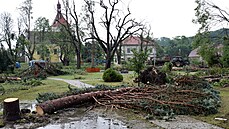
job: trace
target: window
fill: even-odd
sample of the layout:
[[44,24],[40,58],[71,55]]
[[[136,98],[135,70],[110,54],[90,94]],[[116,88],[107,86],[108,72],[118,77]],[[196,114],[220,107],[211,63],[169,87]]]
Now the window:
[[57,52],[57,49],[54,49],[54,54],[57,54],[58,50]]
[[127,53],[130,53],[131,49],[130,51],[130,48],[127,48]]
[[37,51],[37,55],[40,55],[40,51]]

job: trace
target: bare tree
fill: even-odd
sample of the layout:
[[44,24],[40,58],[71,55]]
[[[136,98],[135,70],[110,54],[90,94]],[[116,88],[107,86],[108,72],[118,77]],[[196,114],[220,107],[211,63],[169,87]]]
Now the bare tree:
[[[109,68],[111,67],[111,63],[113,59],[115,53],[119,45],[128,37],[139,31],[142,27],[141,23],[136,22],[135,19],[130,18],[131,13],[128,7],[127,9],[127,13],[125,13],[119,9],[117,7],[120,2],[121,4],[121,0],[107,0],[109,1],[100,0],[99,5],[100,9],[103,9],[104,11],[103,15],[100,17],[100,21],[98,24],[96,21],[96,11],[93,10],[90,5],[91,4],[89,0],[85,0],[86,4],[88,5],[88,9],[90,13],[91,17],[90,25],[91,23],[93,28],[94,32],[91,38],[88,39],[95,39],[99,44],[102,48],[105,53],[106,57],[106,64],[105,69]],[[102,25],[103,29],[100,30],[98,26]],[[105,32],[105,34],[103,33],[98,33],[101,32]]]
[[15,37],[15,35],[13,31],[13,20],[10,13],[5,12],[1,14],[0,24],[0,28],[1,28],[3,34],[2,37],[2,41],[4,41],[7,45],[9,51],[8,58],[10,59],[11,63],[14,63],[16,60],[16,54],[15,54],[13,45],[12,41]]
[[21,14],[21,18],[23,23],[25,27],[25,30],[21,32],[25,33],[24,34],[26,38],[25,45],[26,48],[28,52],[27,53],[27,58],[28,56],[29,60],[32,60],[33,59],[33,55],[35,50],[35,42],[31,42],[31,27],[32,11],[32,0],[25,0],[19,8]]
[[[77,14],[75,1],[73,0],[71,6],[69,5],[69,1],[65,1],[63,0],[65,13],[64,14],[66,19],[66,23],[64,24],[59,21],[59,23],[61,23],[67,32],[70,38],[70,41],[74,47],[75,52],[77,57],[76,61],[77,69],[80,69],[81,67],[81,54],[82,40],[83,34],[80,28],[79,22],[80,22],[78,14]],[[73,23],[70,23],[71,22]]]

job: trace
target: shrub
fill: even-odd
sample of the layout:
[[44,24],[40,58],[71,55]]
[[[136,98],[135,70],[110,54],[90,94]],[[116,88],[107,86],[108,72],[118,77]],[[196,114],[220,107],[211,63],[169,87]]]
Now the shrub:
[[170,62],[165,62],[165,63],[162,68],[161,71],[165,73],[170,73],[172,69],[172,63]]
[[119,82],[123,81],[123,76],[121,74],[114,70],[110,68],[106,70],[103,75],[103,80],[106,82]]

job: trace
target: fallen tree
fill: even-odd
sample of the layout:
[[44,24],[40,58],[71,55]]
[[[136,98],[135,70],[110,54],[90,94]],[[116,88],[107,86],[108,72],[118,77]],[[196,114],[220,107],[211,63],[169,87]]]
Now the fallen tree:
[[89,102],[94,100],[95,96],[97,98],[105,97],[104,96],[113,93],[111,94],[116,94],[121,93],[132,89],[134,88],[121,88],[123,89],[118,89],[113,91],[109,90],[105,91],[100,91],[92,92],[76,95],[67,96],[62,98],[51,100],[47,101],[43,103],[41,103],[36,106],[36,110],[39,115],[44,115],[45,113],[49,113],[49,114],[54,112],[60,109],[67,108],[74,105],[81,104],[85,102]]
[[150,114],[155,115],[181,114],[205,114],[205,115],[217,113],[220,102],[219,92],[215,91],[208,82],[202,79],[192,76],[185,76],[175,79],[175,84],[163,85],[155,85],[153,86],[149,85],[145,85],[141,87],[136,87],[122,88],[114,90],[96,91],[82,94],[74,95],[69,96],[58,99],[47,101],[43,103],[37,105],[37,110],[38,114],[42,115],[46,113],[52,113],[57,110],[69,107],[74,105],[83,103],[88,101],[97,103],[97,105],[103,106],[111,108],[121,108],[136,109],[145,111]]

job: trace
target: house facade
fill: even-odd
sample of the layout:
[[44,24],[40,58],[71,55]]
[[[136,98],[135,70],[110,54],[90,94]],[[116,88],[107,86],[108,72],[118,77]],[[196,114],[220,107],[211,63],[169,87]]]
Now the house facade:
[[134,50],[134,49],[138,51],[139,49],[140,51],[141,44],[142,42],[143,50],[147,47],[147,48],[149,51],[149,55],[148,60],[151,60],[156,57],[156,53],[155,42],[153,40],[149,40],[143,39],[143,42],[140,38],[140,37],[135,36],[131,36],[129,37],[125,40],[123,41],[122,46],[122,51],[123,51],[122,55],[122,59],[126,61],[127,61],[133,57],[134,56],[132,50]]

